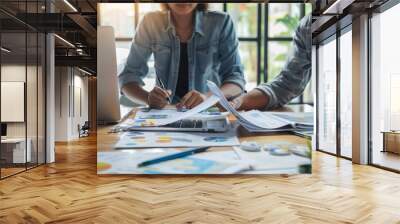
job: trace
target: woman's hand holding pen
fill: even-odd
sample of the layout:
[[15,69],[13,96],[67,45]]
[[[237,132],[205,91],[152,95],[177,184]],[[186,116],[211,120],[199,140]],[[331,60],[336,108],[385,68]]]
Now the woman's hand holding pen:
[[152,108],[160,109],[166,106],[169,102],[171,92],[170,90],[166,90],[156,86],[157,87],[154,87],[152,91],[149,92],[148,97],[148,105]]

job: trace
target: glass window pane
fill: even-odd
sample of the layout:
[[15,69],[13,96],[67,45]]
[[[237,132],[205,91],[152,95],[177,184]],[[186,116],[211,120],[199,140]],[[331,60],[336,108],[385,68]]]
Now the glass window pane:
[[239,45],[239,53],[241,57],[242,63],[244,67],[244,74],[247,82],[246,85],[246,89],[249,90],[253,89],[257,84],[257,60],[253,60],[258,57],[257,56],[257,43],[253,42],[246,42],[242,41]]
[[[0,108],[2,113],[1,122],[5,128],[5,132],[2,134],[5,139],[2,140],[1,149],[1,169],[2,177],[8,176],[25,170],[26,156],[29,162],[31,158],[27,153],[26,130],[25,109],[26,71],[27,67],[26,62],[26,33],[21,32],[19,33],[2,33],[1,38],[1,47],[8,49],[7,51],[2,50],[1,53],[1,87],[0,85],[2,99]],[[10,96],[12,94],[15,98],[2,98],[5,96]],[[9,109],[13,106],[15,109],[11,110]]]
[[268,44],[268,81],[270,81],[274,79],[281,71],[285,64],[290,50],[291,44],[291,42],[287,41],[269,41]]
[[386,148],[383,143],[384,139],[383,132],[387,132],[393,130],[400,131],[400,107],[399,103],[400,89],[400,66],[398,58],[398,52],[400,52],[400,45],[397,43],[400,38],[400,33],[393,27],[398,27],[398,21],[400,21],[400,5],[397,5],[382,13],[374,15],[371,20],[372,32],[372,54],[371,101],[371,117],[372,124],[371,128],[372,138],[372,163],[397,170],[400,170],[400,155],[391,152],[399,148],[400,137],[395,137],[391,134],[391,141],[387,141]]
[[141,3],[137,4],[139,5],[139,22],[142,19],[145,14],[149,12],[156,11],[160,10],[160,4],[158,3]]
[[312,13],[312,4],[310,3],[306,3],[305,6],[305,15],[307,15],[311,13]]
[[99,20],[101,26],[112,26],[114,29],[116,38],[132,38],[134,34],[135,30],[134,6],[133,3],[99,3]]
[[311,80],[306,87],[303,93],[303,103],[312,104],[313,104],[314,99],[313,101],[312,83],[312,80]]
[[28,158],[28,168],[33,167],[37,165],[37,104],[37,86],[38,66],[37,68],[38,56],[37,57],[38,49],[37,50],[38,42],[38,37],[37,33],[27,33],[28,53],[27,71],[26,82],[26,94],[27,98],[26,100],[27,108],[26,106],[27,120],[27,149],[31,152],[27,154],[31,158]]
[[320,46],[318,50],[318,54],[319,60],[317,63],[319,64],[318,75],[318,120],[319,118],[318,127],[318,143],[319,149],[325,151],[336,154],[336,41],[330,41],[329,43]]
[[218,11],[223,11],[223,3],[209,3],[209,10]]
[[257,23],[258,25],[257,18],[257,4],[255,3],[228,3],[227,6],[228,12],[230,15],[235,25],[236,32],[238,37],[257,37]]
[[38,57],[38,114],[38,164],[41,164],[45,163],[46,152],[45,145],[45,129],[46,115],[45,110],[46,112],[45,101],[46,97],[45,95],[46,91],[45,89],[46,83],[45,85],[46,80],[45,76],[46,54],[45,50],[46,38],[45,34],[39,34]]
[[340,105],[341,137],[341,155],[351,158],[352,156],[352,35],[351,30],[340,37],[340,69],[341,67],[340,76]]
[[298,25],[300,18],[300,10],[301,4],[291,4],[273,3],[269,3],[269,13],[268,18],[269,22],[268,27],[269,37],[292,37],[295,30]]

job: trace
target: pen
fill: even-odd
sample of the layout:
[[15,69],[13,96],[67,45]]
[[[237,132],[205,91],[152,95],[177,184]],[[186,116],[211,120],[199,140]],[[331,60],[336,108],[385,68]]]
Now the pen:
[[[162,89],[167,90],[164,84],[158,76],[156,76],[158,81],[160,84]],[[170,104],[171,104],[171,99],[169,95],[167,98],[167,99]]]
[[209,147],[199,147],[201,148],[196,148],[188,150],[181,152],[176,153],[165,156],[150,160],[142,162],[137,165],[137,167],[143,167],[163,162],[180,158],[192,155],[197,153],[201,153],[206,151]]

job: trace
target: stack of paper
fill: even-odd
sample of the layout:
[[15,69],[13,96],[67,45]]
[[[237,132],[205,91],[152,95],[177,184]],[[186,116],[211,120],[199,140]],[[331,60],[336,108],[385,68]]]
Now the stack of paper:
[[297,115],[293,117],[293,120],[290,119],[291,115],[290,113],[286,113],[279,115],[281,113],[264,113],[256,110],[240,113],[232,107],[223,94],[217,85],[210,81],[208,81],[208,89],[212,92],[214,96],[218,97],[220,103],[224,108],[235,116],[240,124],[244,127],[251,132],[267,132],[288,131],[302,129],[312,129],[313,125],[312,123],[313,119],[308,119],[313,117],[308,114],[304,113],[301,116]]

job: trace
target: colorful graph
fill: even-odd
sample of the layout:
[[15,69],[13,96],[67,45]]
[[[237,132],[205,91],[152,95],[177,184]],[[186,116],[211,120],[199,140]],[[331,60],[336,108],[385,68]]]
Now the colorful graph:
[[131,137],[131,139],[138,143],[145,143],[146,141],[146,137],[144,136],[135,136]]
[[139,117],[139,119],[164,119],[168,118],[168,115],[164,114],[152,114],[148,115],[144,115]]
[[104,162],[98,162],[97,165],[97,169],[98,171],[102,171],[110,169],[112,166],[111,164]]
[[161,144],[170,143],[172,142],[172,138],[169,136],[158,136],[157,140],[155,141],[158,143],[163,143]]
[[190,147],[213,146],[226,146],[239,145],[238,139],[231,133],[216,134],[212,133],[187,133],[165,132],[142,132],[145,134],[139,133],[130,133],[126,135],[122,135],[119,140],[115,145],[115,148],[121,149],[128,148],[140,148],[163,147]]
[[204,141],[211,142],[224,142],[228,141],[228,138],[223,136],[214,136],[212,137],[208,137],[204,138]]

